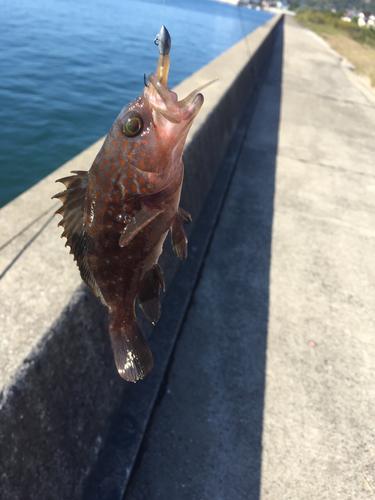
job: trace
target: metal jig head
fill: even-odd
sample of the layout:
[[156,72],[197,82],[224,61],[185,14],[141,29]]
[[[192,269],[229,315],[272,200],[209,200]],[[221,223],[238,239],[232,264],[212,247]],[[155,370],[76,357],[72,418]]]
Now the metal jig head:
[[160,30],[160,31],[156,36],[154,42],[158,47],[159,53],[164,56],[169,54],[171,47],[171,38],[169,33],[167,29],[163,24]]

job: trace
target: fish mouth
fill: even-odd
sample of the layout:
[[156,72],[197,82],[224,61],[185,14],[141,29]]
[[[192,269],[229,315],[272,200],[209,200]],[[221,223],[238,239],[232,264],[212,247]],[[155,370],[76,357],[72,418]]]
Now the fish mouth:
[[177,94],[164,87],[158,79],[155,74],[150,74],[148,78],[149,82],[147,86],[149,100],[154,111],[173,124],[179,124],[183,122],[187,122],[190,123],[195,117],[203,104],[204,98],[199,92],[205,85],[196,89],[185,98],[179,101],[178,102]]

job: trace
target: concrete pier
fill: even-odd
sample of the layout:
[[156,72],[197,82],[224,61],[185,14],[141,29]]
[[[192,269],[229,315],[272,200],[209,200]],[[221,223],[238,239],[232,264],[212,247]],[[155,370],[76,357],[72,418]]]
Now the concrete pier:
[[283,35],[280,31],[268,76],[261,93],[221,214],[168,371],[163,392],[156,406],[124,499],[129,500],[153,499],[346,500],[373,498],[375,487],[375,370],[374,311],[375,189],[374,160],[375,102],[356,79],[347,75],[337,56],[308,31],[286,18]]

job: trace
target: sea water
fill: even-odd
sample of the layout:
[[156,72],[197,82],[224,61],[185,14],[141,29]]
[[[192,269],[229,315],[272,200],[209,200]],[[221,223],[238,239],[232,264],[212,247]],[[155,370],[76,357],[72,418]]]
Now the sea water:
[[8,202],[108,132],[121,108],[140,94],[143,87],[144,74],[155,72],[159,53],[153,42],[163,23],[168,29],[172,37],[171,64],[168,86],[172,87],[219,55],[270,18],[271,14],[234,6],[212,0],[164,0],[137,0],[19,0],[6,0],[1,3],[0,50],[0,207]]

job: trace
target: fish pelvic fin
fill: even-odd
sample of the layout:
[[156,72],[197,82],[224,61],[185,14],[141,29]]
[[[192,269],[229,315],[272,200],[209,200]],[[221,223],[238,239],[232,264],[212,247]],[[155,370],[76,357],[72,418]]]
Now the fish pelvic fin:
[[106,304],[98,286],[90,270],[87,260],[87,236],[84,230],[83,225],[84,209],[86,200],[88,181],[88,172],[84,171],[72,171],[74,175],[59,179],[55,182],[60,182],[64,184],[67,189],[51,197],[61,200],[63,204],[55,213],[64,217],[59,221],[58,226],[62,226],[64,230],[61,236],[67,239],[65,246],[70,246],[70,253],[73,254],[79,268],[81,276],[83,280],[97,297],[101,300],[104,305]]
[[153,359],[151,351],[145,338],[140,329],[134,314],[129,318],[118,318],[110,312],[109,321],[109,331],[115,362],[119,375],[124,379],[128,381],[135,382],[138,380],[143,379],[153,366]]
[[120,237],[119,242],[120,247],[125,247],[142,229],[164,211],[159,208],[150,207],[145,204],[142,209],[132,218],[126,226]]
[[173,249],[177,257],[183,262],[186,260],[188,252],[188,240],[186,234],[182,225],[182,219],[178,212],[172,220],[171,227],[171,236]]
[[138,296],[139,305],[146,317],[155,325],[159,319],[161,313],[160,292],[160,288],[165,292],[165,287],[162,268],[157,264],[147,272],[144,276]]
[[192,218],[190,213],[183,209],[184,208],[179,207],[178,210],[178,214],[181,220],[184,224],[188,224],[188,223],[192,222]]

